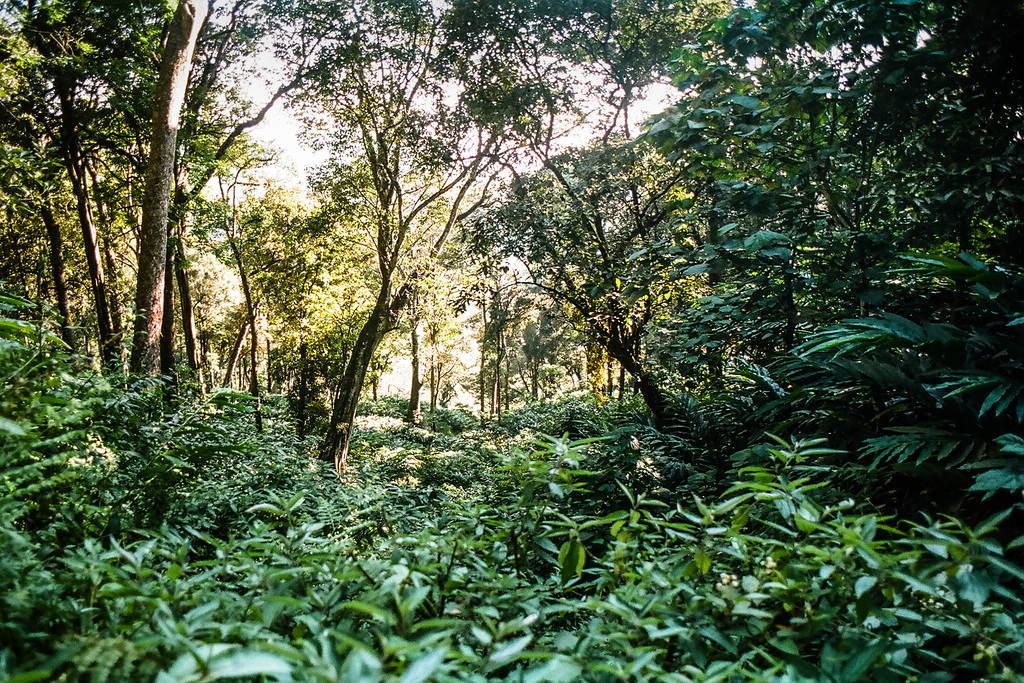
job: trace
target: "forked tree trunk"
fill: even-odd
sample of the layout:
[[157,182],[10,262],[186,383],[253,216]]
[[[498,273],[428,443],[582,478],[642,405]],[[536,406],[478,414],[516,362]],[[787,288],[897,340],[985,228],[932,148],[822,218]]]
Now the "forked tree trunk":
[[169,28],[159,71],[153,114],[153,130],[147,166],[142,208],[133,352],[131,364],[133,371],[154,375],[160,370],[159,339],[162,327],[169,206],[173,187],[176,140],[192,57],[198,35],[208,11],[208,0],[180,0]]

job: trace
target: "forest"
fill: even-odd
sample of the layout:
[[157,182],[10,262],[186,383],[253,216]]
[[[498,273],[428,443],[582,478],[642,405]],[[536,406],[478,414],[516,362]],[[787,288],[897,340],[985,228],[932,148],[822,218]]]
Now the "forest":
[[397,682],[888,682],[1024,681],[1024,2],[1003,0],[0,0],[0,682]]

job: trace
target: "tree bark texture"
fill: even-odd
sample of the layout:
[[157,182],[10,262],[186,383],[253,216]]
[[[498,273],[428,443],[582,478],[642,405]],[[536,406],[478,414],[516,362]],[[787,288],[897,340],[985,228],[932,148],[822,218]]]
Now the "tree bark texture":
[[153,114],[153,130],[147,167],[142,207],[132,366],[133,371],[154,375],[160,370],[159,339],[162,327],[166,252],[167,248],[169,207],[174,180],[174,168],[177,133],[180,126],[180,114],[186,91],[190,67],[197,38],[208,11],[208,0],[181,0],[170,23],[159,71]]

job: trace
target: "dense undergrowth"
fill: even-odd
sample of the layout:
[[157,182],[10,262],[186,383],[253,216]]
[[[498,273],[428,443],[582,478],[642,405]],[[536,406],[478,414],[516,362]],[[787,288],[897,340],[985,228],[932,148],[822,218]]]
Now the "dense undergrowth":
[[939,511],[905,520],[882,513],[883,501],[852,497],[844,456],[821,440],[718,433],[707,421],[716,404],[708,398],[680,398],[676,427],[659,433],[634,401],[600,405],[586,396],[513,411],[500,426],[482,429],[468,413],[441,410],[422,428],[400,423],[403,407],[392,400],[363,406],[349,480],[340,483],[316,457],[314,444],[295,439],[281,403],[269,401],[266,431],[254,431],[247,397],[231,393],[170,399],[159,382],[96,376],[74,364],[29,302],[5,294],[0,351],[4,388],[0,411],[2,494],[0,505],[0,679],[11,681],[203,681],[224,679],[298,681],[861,681],[1019,680],[1024,667],[1021,571],[1012,557],[1021,542],[999,525],[1016,512],[1010,505],[973,527]]

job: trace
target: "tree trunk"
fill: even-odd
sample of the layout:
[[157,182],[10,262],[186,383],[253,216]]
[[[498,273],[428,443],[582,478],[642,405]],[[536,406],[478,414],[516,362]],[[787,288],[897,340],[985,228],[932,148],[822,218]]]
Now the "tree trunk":
[[437,399],[440,369],[437,362],[432,360],[430,365],[429,378],[430,404],[430,411],[432,415],[435,412],[437,404]]
[[353,347],[332,407],[332,415],[325,442],[326,456],[334,460],[335,469],[340,475],[346,468],[353,426],[360,396],[372,358],[380,343],[388,333],[395,329],[399,313],[408,301],[407,293],[401,291],[389,305],[390,283],[385,277],[373,310],[360,332]]
[[168,243],[166,257],[163,298],[163,313],[161,323],[161,331],[159,339],[160,372],[162,376],[170,377],[172,385],[177,385],[177,378],[175,370],[174,347],[174,317],[175,312],[173,271],[175,266],[173,249]]
[[180,0],[169,28],[159,71],[153,114],[153,129],[146,174],[142,208],[132,365],[133,371],[154,375],[159,371],[160,357],[159,338],[162,327],[166,252],[167,248],[169,207],[174,180],[174,165],[177,133],[180,126],[180,114],[185,95],[194,47],[208,10],[207,0]]
[[246,269],[243,262],[241,253],[234,238],[228,239],[238,267],[245,301],[249,327],[251,367],[250,372],[250,391],[255,400],[255,420],[257,431],[262,432],[263,428],[262,419],[260,390],[258,378],[257,353],[259,339],[256,324],[256,307],[253,299]]
[[652,413],[656,425],[660,430],[666,426],[669,413],[668,401],[661,389],[639,361],[630,354],[626,353],[612,344],[612,348],[606,348],[608,354],[621,364],[622,368],[632,376],[645,403]]
[[248,319],[243,319],[229,358],[222,383],[223,388],[231,388],[232,379],[236,366],[241,355],[241,350],[248,331]]
[[182,334],[185,344],[186,360],[197,381],[200,391],[204,391],[204,381],[197,337],[194,308],[186,265],[183,253],[183,245],[184,231],[180,230],[179,235],[181,239],[176,241],[175,248],[175,271],[179,293],[182,318]]
[[86,185],[86,172],[77,127],[77,110],[75,106],[73,88],[58,82],[56,88],[62,111],[62,152],[76,201],[77,211],[82,233],[97,319],[101,363],[106,366],[112,365],[116,354],[103,270],[101,262],[96,228]]
[[108,290],[112,335],[112,342],[115,346],[115,351],[119,361],[123,362],[121,355],[121,345],[124,335],[124,310],[121,297],[118,291],[117,283],[121,281],[119,268],[114,256],[109,237],[103,237],[103,251],[106,273],[110,279],[111,286]]
[[255,410],[254,415],[255,425],[257,432],[263,432],[263,424],[261,404],[261,397],[258,373],[257,352],[259,339],[255,323],[255,310],[252,309],[250,315],[250,392],[255,400]]
[[306,405],[308,398],[308,342],[302,341],[299,347],[300,364],[299,371],[299,403],[297,411],[297,434],[300,439],[304,439],[306,432]]
[[410,396],[406,419],[409,423],[417,424],[421,416],[421,402],[420,397],[422,385],[420,374],[419,339],[417,321],[414,317],[411,323],[411,381]]
[[485,420],[486,410],[485,396],[486,390],[486,344],[488,328],[487,313],[487,299],[485,292],[481,307],[482,323],[482,330],[480,350],[480,369],[479,386],[480,418],[482,424]]
[[65,275],[65,267],[63,255],[63,242],[59,226],[56,221],[47,197],[41,205],[41,214],[47,231],[49,246],[49,256],[51,271],[58,308],[62,321],[60,333],[62,339],[68,346],[71,351],[75,351],[75,340],[71,329],[70,312]]

